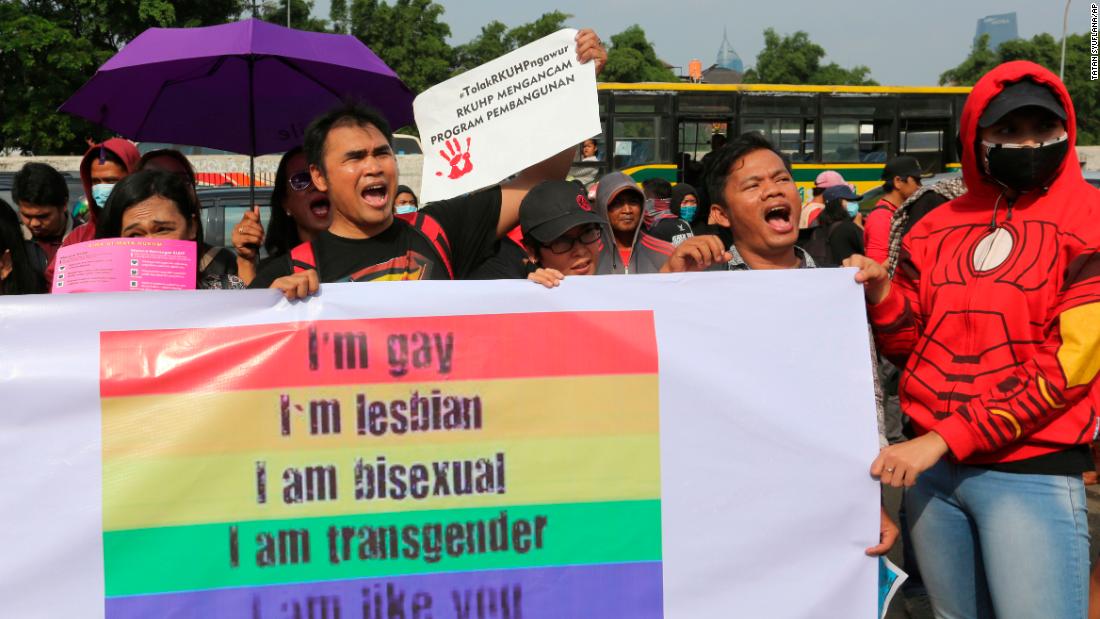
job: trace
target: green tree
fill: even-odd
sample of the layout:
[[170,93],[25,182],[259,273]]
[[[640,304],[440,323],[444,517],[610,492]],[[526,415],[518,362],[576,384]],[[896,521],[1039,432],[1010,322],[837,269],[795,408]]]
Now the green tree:
[[240,14],[240,0],[24,0],[0,0],[0,72],[5,84],[0,90],[0,150],[14,150],[39,154],[81,154],[86,148],[85,137],[100,139],[110,135],[106,130],[74,117],[56,112],[57,108],[95,73],[97,68],[129,41],[146,29],[153,26],[170,27],[210,25],[224,22]]
[[[940,84],[972,85],[990,70],[1002,63],[1017,60],[1028,60],[1044,66],[1056,74],[1059,70],[1061,58],[1061,41],[1045,32],[1030,39],[1018,39],[1004,42],[994,51],[989,51],[988,36],[983,36],[975,45],[968,56],[959,65],[944,72],[940,77]],[[1100,90],[1090,78],[1090,45],[1088,33],[1067,35],[1064,81],[1074,105],[1077,117],[1078,145],[1100,144]]]
[[348,6],[346,0],[332,0],[330,6],[330,12],[329,16],[333,32],[341,34],[348,34]]
[[746,71],[743,78],[744,83],[790,84],[873,85],[877,83],[870,76],[870,69],[862,64],[848,70],[835,63],[821,64],[826,54],[823,47],[811,41],[806,31],[798,31],[791,35],[781,36],[772,27],[764,31],[765,47],[757,56],[756,66]]
[[450,77],[451,73],[453,50],[445,40],[451,35],[449,26],[441,20],[444,8],[430,0],[396,0],[392,5],[378,0],[354,0],[350,10],[350,31],[380,57],[415,92],[420,92]]
[[454,74],[458,74],[490,61],[518,48],[564,28],[565,22],[573,16],[556,10],[542,15],[534,21],[510,29],[502,22],[494,20],[482,27],[481,33],[471,41],[455,48]]
[[[314,1],[310,0],[290,0],[290,27],[299,30],[318,32],[327,32],[328,24],[323,20],[312,17]],[[287,15],[287,6],[288,0],[279,0],[278,4],[269,4],[265,3],[260,12],[260,18],[271,23],[286,26],[288,22]]]
[[469,42],[458,46],[454,50],[454,74],[459,74],[488,62],[505,54],[514,49],[508,39],[508,27],[498,20],[494,20],[482,27],[480,34]]
[[658,58],[652,45],[648,40],[643,29],[636,24],[629,27],[622,32],[611,37],[611,46],[608,52],[608,61],[599,77],[600,81],[615,82],[678,82],[677,76]]

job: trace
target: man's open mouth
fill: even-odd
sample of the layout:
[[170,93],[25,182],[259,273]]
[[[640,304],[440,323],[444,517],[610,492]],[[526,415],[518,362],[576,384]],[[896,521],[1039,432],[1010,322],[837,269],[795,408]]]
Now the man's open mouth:
[[371,208],[381,209],[385,208],[387,201],[387,186],[383,183],[373,183],[365,186],[361,192],[361,197]]
[[765,210],[764,216],[764,220],[772,230],[780,234],[785,234],[790,232],[794,229],[791,219],[791,208],[787,205],[776,205]]

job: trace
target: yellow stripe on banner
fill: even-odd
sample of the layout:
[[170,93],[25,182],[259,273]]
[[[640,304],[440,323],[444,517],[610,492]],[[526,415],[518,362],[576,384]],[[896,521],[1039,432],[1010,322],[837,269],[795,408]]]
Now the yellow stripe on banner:
[[[396,445],[469,443],[525,437],[593,436],[657,433],[659,425],[658,379],[656,375],[614,375],[483,381],[460,381],[421,385],[393,384],[297,389],[110,398],[103,401],[103,458],[106,463],[123,456],[198,455],[356,447],[366,449]],[[446,395],[481,398],[481,429],[459,429],[395,433],[391,425],[383,435],[358,434],[357,395],[364,394],[364,402],[408,400],[414,391],[429,396],[434,388]],[[320,405],[316,409],[317,434],[311,434],[310,400],[322,403],[335,399],[339,404],[340,433],[334,433],[334,416]],[[282,434],[281,395],[288,395],[290,436]],[[472,417],[474,406],[472,400],[468,409]]]
[[[635,436],[528,439],[473,444],[390,446],[383,450],[366,448],[286,453],[144,458],[118,458],[104,466],[104,531],[140,528],[244,521],[529,504],[577,503],[660,498],[659,436],[652,434]],[[460,462],[487,459],[480,470],[493,469],[495,482],[499,452],[503,454],[504,490],[461,496],[435,495],[419,498],[356,500],[356,460],[362,458],[365,464],[377,465],[379,456],[384,456],[386,466],[424,464],[430,469],[426,488],[430,493],[438,490],[433,462]],[[305,494],[311,490],[315,500],[287,505],[284,494],[288,478]],[[257,460],[266,462],[266,503],[258,503]],[[316,500],[331,497],[329,465],[335,470],[336,491],[334,500]],[[456,491],[452,472],[445,472],[448,492]],[[483,478],[482,490],[490,488]],[[295,471],[284,478],[289,467]]]

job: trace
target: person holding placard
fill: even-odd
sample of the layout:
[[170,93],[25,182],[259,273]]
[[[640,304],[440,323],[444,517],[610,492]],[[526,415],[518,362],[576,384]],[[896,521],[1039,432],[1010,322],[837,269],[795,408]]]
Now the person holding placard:
[[[334,210],[332,226],[313,241],[294,248],[286,259],[277,261],[260,271],[250,286],[280,289],[289,300],[315,293],[322,282],[439,279],[460,279],[466,277],[478,266],[493,255],[496,240],[519,224],[519,204],[528,191],[542,180],[564,179],[573,156],[573,147],[527,169],[505,183],[456,198],[430,204],[417,212],[411,223],[395,216],[394,205],[399,180],[389,124],[376,112],[363,106],[348,104],[317,118],[306,131],[305,147],[313,182],[319,190],[326,192]],[[575,38],[579,62],[595,61],[598,71],[606,60],[606,52],[593,30],[581,30]]]
[[[736,271],[817,268],[812,257],[796,245],[801,204],[789,160],[759,133],[746,133],[723,146],[716,152],[706,180],[712,203],[711,212],[718,224],[731,230],[734,242],[727,248],[717,235],[696,236],[685,241],[675,249],[661,270],[666,273],[711,270]],[[888,552],[901,533],[883,507],[880,511],[880,543],[865,550],[868,555],[882,555]],[[885,445],[881,388],[876,376],[874,381],[880,444]],[[873,362],[876,355],[872,346],[870,353]]]

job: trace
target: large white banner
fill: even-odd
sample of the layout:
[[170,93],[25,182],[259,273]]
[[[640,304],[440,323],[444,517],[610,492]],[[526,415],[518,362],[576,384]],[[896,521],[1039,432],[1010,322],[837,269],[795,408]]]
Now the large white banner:
[[848,269],[570,278],[551,291],[524,281],[327,284],[315,298],[289,304],[272,291],[149,292],[24,297],[0,299],[0,466],[6,482],[0,497],[0,615],[8,617],[336,617],[445,618],[676,617],[867,618],[876,616],[878,562],[862,553],[878,539],[879,489],[867,472],[878,446],[862,292]]
[[601,132],[594,62],[580,64],[577,60],[575,38],[578,31],[566,28],[426,90],[414,100],[414,112],[424,151],[421,201],[425,203],[453,197],[495,184],[520,171]]

